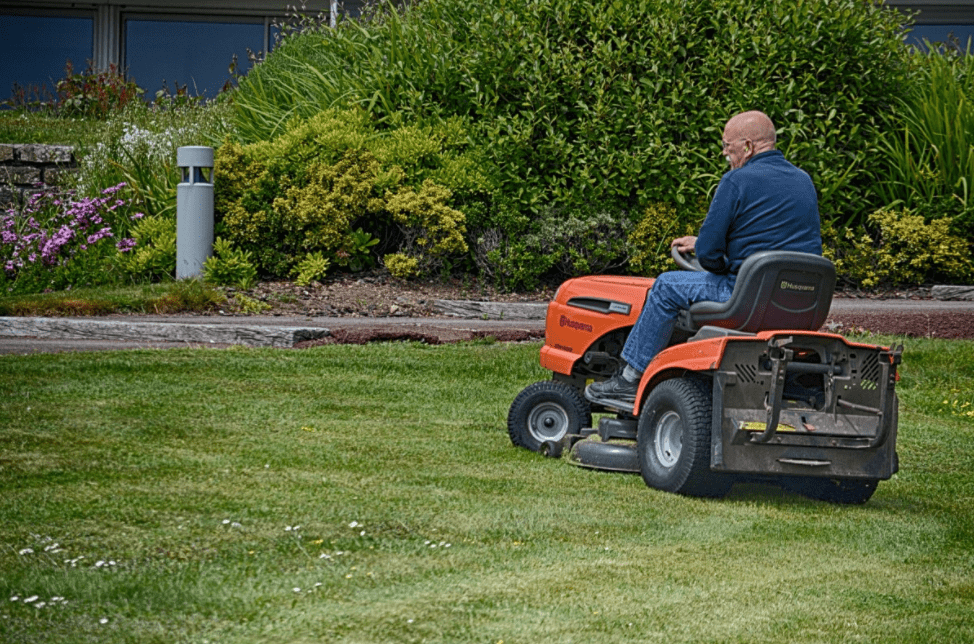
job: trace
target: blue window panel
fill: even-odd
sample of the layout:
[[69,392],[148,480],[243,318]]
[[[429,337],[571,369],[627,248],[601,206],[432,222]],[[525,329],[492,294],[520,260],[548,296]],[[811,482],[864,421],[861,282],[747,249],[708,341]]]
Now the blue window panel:
[[947,25],[920,24],[912,26],[906,36],[906,43],[923,49],[923,39],[933,43],[952,42],[956,41],[962,52],[974,53],[974,24],[958,25]]
[[214,98],[231,76],[229,70],[234,53],[237,57],[237,74],[245,74],[249,68],[247,48],[256,53],[264,48],[264,24],[209,22],[141,20],[128,19],[125,23],[125,63],[128,73],[146,92],[146,97],[151,101],[164,82],[173,94],[177,86],[186,85],[190,94]]
[[0,14],[0,72],[0,100],[8,100],[11,96],[14,82],[24,88],[33,86],[44,89],[53,94],[57,81],[64,78],[66,62],[71,60],[75,73],[83,72],[93,55],[93,19],[89,17],[58,17]]

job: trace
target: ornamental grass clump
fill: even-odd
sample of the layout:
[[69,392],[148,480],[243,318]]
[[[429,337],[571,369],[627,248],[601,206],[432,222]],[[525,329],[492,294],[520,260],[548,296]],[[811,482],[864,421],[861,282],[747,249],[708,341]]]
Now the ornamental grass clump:
[[133,249],[137,243],[128,234],[130,222],[143,217],[139,212],[130,213],[129,203],[118,195],[126,185],[120,184],[103,191],[101,197],[88,197],[77,199],[54,191],[37,193],[28,198],[22,209],[8,208],[0,223],[0,287],[3,293],[28,293],[69,288],[76,286],[106,284],[117,278],[120,271],[117,258]]
[[884,116],[886,124],[880,142],[880,158],[887,166],[877,176],[876,191],[886,204],[901,204],[930,218],[951,217],[953,231],[974,241],[974,106],[974,59],[971,55],[927,43],[929,52],[915,52],[910,59],[916,79],[905,91],[892,97],[894,109]]

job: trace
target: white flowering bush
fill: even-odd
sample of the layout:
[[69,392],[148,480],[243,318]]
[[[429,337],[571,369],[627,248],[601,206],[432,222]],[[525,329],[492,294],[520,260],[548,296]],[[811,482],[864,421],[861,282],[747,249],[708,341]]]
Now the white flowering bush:
[[87,195],[95,194],[105,187],[124,181],[131,187],[137,201],[146,214],[169,217],[175,216],[176,185],[179,181],[179,170],[176,164],[177,149],[184,146],[215,145],[227,131],[229,126],[227,105],[215,103],[205,106],[190,106],[177,109],[163,109],[141,105],[129,107],[110,119],[100,140],[81,155],[75,186],[79,193]]

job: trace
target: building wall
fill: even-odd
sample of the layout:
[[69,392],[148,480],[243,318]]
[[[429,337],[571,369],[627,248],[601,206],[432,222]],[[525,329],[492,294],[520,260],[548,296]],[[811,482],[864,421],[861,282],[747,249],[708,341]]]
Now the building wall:
[[[230,66],[236,56],[236,73],[246,73],[249,67],[248,52],[265,52],[272,48],[278,25],[288,18],[287,0],[93,0],[85,3],[63,0],[0,0],[0,101],[10,97],[12,85],[45,87],[51,92],[57,80],[64,77],[65,61],[70,59],[75,71],[83,70],[90,60],[96,69],[107,69],[111,64],[126,71],[145,89],[150,98],[165,84],[171,91],[178,85],[187,85],[191,92],[213,97],[231,76]],[[358,16],[366,0],[311,0],[303,3],[306,13],[330,21],[332,7],[337,5],[336,15]]]

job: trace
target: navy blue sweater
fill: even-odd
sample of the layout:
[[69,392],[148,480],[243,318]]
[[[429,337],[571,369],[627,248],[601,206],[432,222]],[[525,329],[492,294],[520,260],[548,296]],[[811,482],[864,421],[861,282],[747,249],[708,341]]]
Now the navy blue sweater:
[[752,157],[743,167],[729,171],[722,177],[696,241],[695,253],[703,268],[715,273],[737,273],[744,260],[753,253],[765,250],[786,250],[822,255],[821,233],[816,191],[809,176],[786,160],[780,151],[772,150]]

